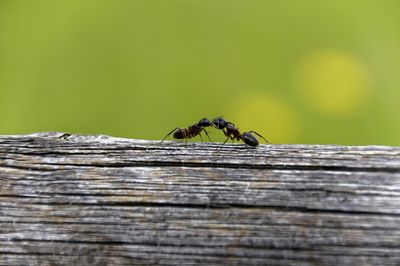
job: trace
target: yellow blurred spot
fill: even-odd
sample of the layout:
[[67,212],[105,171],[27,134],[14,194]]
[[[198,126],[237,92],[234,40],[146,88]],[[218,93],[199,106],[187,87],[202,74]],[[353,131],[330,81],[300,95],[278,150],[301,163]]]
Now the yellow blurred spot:
[[[269,141],[276,144],[281,143],[296,143],[299,139],[300,125],[298,117],[290,105],[281,99],[275,96],[267,94],[244,96],[229,110],[236,110],[236,112],[232,114],[232,117],[226,117],[227,119],[232,121],[239,128],[241,132],[249,131],[253,130],[265,137]],[[260,142],[264,142],[261,139]]]
[[299,88],[302,96],[308,103],[312,107],[324,114],[343,115],[351,114],[364,106],[370,98],[371,92],[371,86],[370,76],[366,66],[350,54],[338,51],[331,50],[327,50],[311,54],[302,61],[297,69],[295,86]]

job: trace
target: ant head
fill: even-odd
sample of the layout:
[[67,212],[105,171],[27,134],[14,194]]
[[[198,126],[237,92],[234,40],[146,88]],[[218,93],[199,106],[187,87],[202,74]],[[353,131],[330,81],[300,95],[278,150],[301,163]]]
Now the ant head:
[[241,136],[244,143],[245,143],[250,146],[255,147],[259,145],[259,143],[256,137],[249,132],[244,132]]
[[212,123],[216,128],[221,129],[223,129],[230,123],[227,121],[222,117],[218,117],[214,119],[213,119]]
[[209,119],[205,118],[204,118],[200,120],[198,124],[198,126],[203,127],[208,127],[213,125],[211,121]]
[[173,133],[173,137],[176,139],[182,139],[186,137],[186,133],[184,129],[178,129]]

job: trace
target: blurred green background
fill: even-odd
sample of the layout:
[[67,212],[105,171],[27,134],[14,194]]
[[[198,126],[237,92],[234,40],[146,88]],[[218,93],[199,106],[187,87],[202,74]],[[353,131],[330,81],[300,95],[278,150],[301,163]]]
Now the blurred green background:
[[[222,115],[236,124],[242,131],[255,130],[274,143],[319,143],[400,145],[400,126],[398,118],[400,111],[400,1],[352,0],[321,1],[317,0],[261,0],[255,1],[233,0],[220,1],[160,0],[12,1],[2,0],[0,6],[0,134],[16,134],[43,131],[61,131],[149,139],[160,139],[176,126],[185,127],[196,122],[203,117],[211,118]],[[212,140],[223,140],[222,133],[212,130]]]

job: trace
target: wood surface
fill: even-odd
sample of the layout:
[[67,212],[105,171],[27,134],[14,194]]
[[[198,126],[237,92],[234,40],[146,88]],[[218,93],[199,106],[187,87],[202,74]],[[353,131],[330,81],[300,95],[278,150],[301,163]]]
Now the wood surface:
[[241,144],[227,144],[219,151],[220,143],[184,143],[135,140],[96,135],[74,135],[54,132],[0,137],[0,265],[400,265],[400,148],[383,146],[285,145],[264,145],[254,148]]

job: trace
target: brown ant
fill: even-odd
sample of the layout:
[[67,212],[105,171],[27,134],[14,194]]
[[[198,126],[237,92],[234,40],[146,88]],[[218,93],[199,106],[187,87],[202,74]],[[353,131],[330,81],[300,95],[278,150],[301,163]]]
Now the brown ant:
[[196,124],[192,125],[187,128],[181,128],[177,127],[167,134],[161,142],[162,143],[167,137],[173,133],[173,138],[178,139],[185,139],[186,144],[187,143],[187,139],[193,138],[198,135],[200,136],[202,142],[203,140],[201,134],[202,131],[204,131],[211,143],[211,140],[209,136],[207,130],[206,132],[205,127],[213,126],[213,124],[209,119],[205,118],[203,118]]
[[268,143],[269,143],[265,138],[258,133],[254,131],[245,132],[241,134],[238,128],[232,123],[227,121],[222,117],[218,117],[218,118],[213,119],[212,124],[217,128],[223,131],[225,136],[228,138],[223,142],[223,143],[221,147],[230,139],[234,141],[235,139],[238,141],[242,140],[244,143],[250,146],[255,147],[259,145],[259,143],[257,139],[253,134],[255,134],[263,139]]

